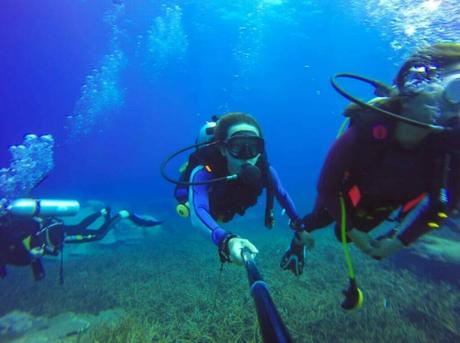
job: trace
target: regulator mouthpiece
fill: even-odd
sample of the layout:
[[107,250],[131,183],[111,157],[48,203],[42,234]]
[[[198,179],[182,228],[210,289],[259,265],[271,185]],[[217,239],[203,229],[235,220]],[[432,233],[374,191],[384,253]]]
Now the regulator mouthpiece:
[[255,166],[248,163],[245,163],[241,168],[241,170],[239,174],[239,178],[241,179],[243,183],[247,184],[251,184],[255,183],[259,180],[261,176],[261,172],[259,168]]

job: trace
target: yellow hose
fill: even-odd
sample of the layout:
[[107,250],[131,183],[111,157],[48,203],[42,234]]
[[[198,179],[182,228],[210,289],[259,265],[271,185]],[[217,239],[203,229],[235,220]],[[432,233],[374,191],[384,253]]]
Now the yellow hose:
[[340,200],[341,212],[341,237],[345,258],[345,260],[348,268],[348,272],[350,279],[354,279],[356,277],[355,276],[350,255],[347,242],[346,233],[346,213],[345,202],[342,196],[339,197]]

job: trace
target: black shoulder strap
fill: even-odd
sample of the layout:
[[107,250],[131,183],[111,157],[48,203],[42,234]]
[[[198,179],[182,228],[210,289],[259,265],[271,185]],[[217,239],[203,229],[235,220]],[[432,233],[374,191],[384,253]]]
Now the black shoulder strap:
[[265,220],[265,226],[269,229],[273,228],[274,224],[274,217],[273,213],[274,201],[274,188],[273,181],[268,160],[266,153],[264,153],[263,159],[264,167],[266,171],[267,186],[266,197]]
[[223,162],[223,157],[220,153],[217,146],[212,146],[208,147],[204,147],[192,153],[189,157],[187,167],[183,174],[182,173],[181,180],[187,181],[192,171],[196,166],[201,165],[210,165],[211,168],[216,169],[220,169],[218,168]]

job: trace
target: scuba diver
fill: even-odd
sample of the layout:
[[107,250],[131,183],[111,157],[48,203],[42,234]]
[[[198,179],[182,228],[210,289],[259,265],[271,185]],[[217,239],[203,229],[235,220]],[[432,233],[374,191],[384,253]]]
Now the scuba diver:
[[[79,202],[71,200],[54,200],[16,199],[7,206],[3,207],[0,212],[0,278],[6,277],[7,273],[6,265],[23,266],[31,266],[34,278],[37,282],[45,277],[45,272],[42,262],[42,257],[46,255],[57,256],[61,253],[61,281],[62,279],[62,255],[65,244],[94,242],[103,239],[117,221],[125,218],[131,220],[135,225],[143,227],[153,227],[161,224],[161,222],[142,218],[125,210],[120,211],[115,215],[111,217],[109,208],[104,208],[88,216],[76,225],[68,225],[56,216],[68,216],[75,215],[79,210]],[[103,218],[105,222],[97,229],[89,229],[87,228],[99,218]]]
[[[243,265],[241,251],[246,248],[253,257],[258,253],[257,248],[249,241],[223,229],[219,224],[229,222],[236,214],[243,215],[248,208],[255,205],[259,197],[266,188],[265,227],[273,228],[273,205],[275,197],[287,213],[292,225],[296,225],[301,222],[293,202],[281,184],[280,180],[274,168],[269,165],[262,132],[258,122],[250,115],[238,112],[224,114],[221,118],[214,117],[212,121],[203,126],[197,140],[197,144],[184,148],[167,158],[163,163],[161,169],[162,174],[165,179],[176,184],[175,195],[178,202],[177,211],[183,217],[191,217],[192,224],[196,227],[201,228],[210,235],[213,242],[217,247],[221,263],[230,262]],[[182,153],[193,148],[197,148],[195,152],[190,155],[187,165],[182,169],[181,179],[177,181],[167,176],[165,172],[165,167],[173,158]]]
[[[457,216],[460,208],[460,43],[442,43],[421,49],[406,61],[399,71],[392,86],[354,74],[338,74],[332,78],[332,85],[342,95],[354,102],[344,111],[350,122],[349,126],[332,146],[323,165],[317,186],[318,195],[312,212],[303,218],[301,229],[296,235],[309,236],[311,232],[335,222],[336,235],[346,248],[347,242],[352,242],[363,252],[376,259],[383,259],[410,245],[423,235],[439,228],[449,216]],[[366,82],[375,87],[377,98],[366,102],[349,94],[337,84],[337,78],[349,78]],[[369,233],[380,224],[386,221],[394,221],[394,227],[386,234],[373,238]],[[301,256],[300,241],[294,236],[288,256]],[[287,269],[298,270],[293,258]],[[412,211],[415,216],[407,217]],[[408,223],[402,222],[406,217]]]

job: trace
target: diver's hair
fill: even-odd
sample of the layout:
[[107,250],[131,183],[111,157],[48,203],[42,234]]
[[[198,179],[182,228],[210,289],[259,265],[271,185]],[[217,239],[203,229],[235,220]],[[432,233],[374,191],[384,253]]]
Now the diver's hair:
[[262,131],[260,126],[254,117],[248,114],[241,112],[229,112],[220,117],[218,121],[214,132],[214,136],[217,141],[224,141],[227,137],[228,131],[230,127],[235,125],[245,123],[254,126],[258,130],[260,137],[263,137]]
[[430,64],[435,66],[439,69],[443,69],[450,65],[457,63],[460,63],[460,43],[438,43],[436,44],[422,48],[409,58],[401,67],[394,81],[395,85],[400,89],[402,89],[404,85],[404,79],[409,69],[415,66],[429,65]]

